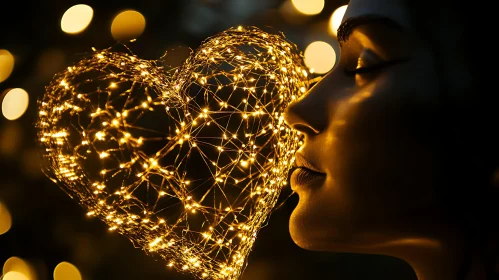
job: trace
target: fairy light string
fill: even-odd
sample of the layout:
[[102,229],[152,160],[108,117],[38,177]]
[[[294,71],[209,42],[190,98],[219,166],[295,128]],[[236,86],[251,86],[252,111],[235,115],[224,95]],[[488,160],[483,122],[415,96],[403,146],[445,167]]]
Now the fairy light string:
[[281,190],[285,185],[294,154],[302,142],[299,133],[284,125],[283,113],[288,104],[308,90],[310,81],[299,50],[281,34],[271,34],[254,27],[239,27],[229,29],[205,40],[179,68],[164,67],[161,60],[143,60],[128,52],[114,52],[110,50],[95,50],[77,63],[56,75],[39,102],[38,139],[43,150],[45,173],[73,198],[79,201],[87,211],[87,215],[103,220],[110,229],[126,236],[138,247],[165,260],[168,266],[200,278],[215,279],[237,279],[241,274],[258,232],[275,205]]

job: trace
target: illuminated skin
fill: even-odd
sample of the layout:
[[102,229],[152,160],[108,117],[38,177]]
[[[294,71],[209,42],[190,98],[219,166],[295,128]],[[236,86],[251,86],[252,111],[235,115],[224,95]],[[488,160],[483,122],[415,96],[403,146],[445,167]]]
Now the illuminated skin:
[[[305,134],[304,145],[297,151],[327,176],[308,185],[297,185],[291,179],[291,186],[299,196],[299,202],[290,219],[290,233],[296,244],[303,248],[312,250],[390,255],[405,260],[412,266],[420,280],[455,279],[463,262],[464,239],[459,226],[444,215],[446,210],[436,196],[442,177],[449,176],[441,165],[443,154],[434,133],[438,128],[437,123],[439,84],[435,63],[429,46],[410,25],[408,12],[403,0],[351,0],[342,22],[364,22],[355,27],[349,37],[339,33],[341,44],[340,60],[336,67],[306,94],[288,107],[285,118],[287,124]],[[345,69],[365,68],[380,65],[385,62],[394,62],[375,71],[347,75]],[[472,279],[483,279],[478,274]],[[477,272],[481,267],[472,267]]]

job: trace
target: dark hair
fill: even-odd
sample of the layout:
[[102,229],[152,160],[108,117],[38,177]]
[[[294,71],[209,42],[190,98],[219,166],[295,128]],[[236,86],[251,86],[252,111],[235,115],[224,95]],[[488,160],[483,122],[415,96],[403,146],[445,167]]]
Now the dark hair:
[[[497,219],[499,196],[498,177],[499,143],[494,129],[499,124],[493,104],[485,91],[480,91],[481,79],[480,68],[473,49],[474,39],[470,36],[477,30],[481,30],[477,25],[481,22],[470,19],[470,2],[445,0],[436,1],[420,0],[407,0],[413,25],[429,44],[432,49],[439,79],[441,92],[438,116],[438,128],[435,132],[435,137],[439,137],[443,159],[441,163],[446,170],[447,178],[442,178],[442,185],[437,191],[441,201],[446,204],[450,217],[459,221],[464,221],[464,226],[470,239],[476,242],[470,250],[479,250],[486,259],[487,277],[491,279],[499,279],[496,271],[497,247],[492,253],[487,242],[492,235],[496,242],[499,231]],[[467,272],[465,263],[463,273]]]

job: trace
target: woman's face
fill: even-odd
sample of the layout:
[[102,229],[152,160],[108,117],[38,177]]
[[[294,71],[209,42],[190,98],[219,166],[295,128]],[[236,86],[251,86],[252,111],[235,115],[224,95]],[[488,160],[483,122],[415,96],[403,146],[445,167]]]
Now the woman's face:
[[292,176],[291,185],[299,196],[299,202],[290,219],[290,232],[293,239],[298,245],[306,249],[356,252],[370,252],[387,244],[408,240],[422,230],[438,220],[440,214],[435,192],[440,171],[440,155],[436,122],[438,87],[434,63],[430,49],[411,27],[404,0],[351,0],[343,21],[348,26],[339,37],[343,37],[339,62],[332,71],[328,74],[306,94],[288,108],[285,119],[287,124],[305,134],[304,145],[297,152],[326,175],[308,183],[300,184]]

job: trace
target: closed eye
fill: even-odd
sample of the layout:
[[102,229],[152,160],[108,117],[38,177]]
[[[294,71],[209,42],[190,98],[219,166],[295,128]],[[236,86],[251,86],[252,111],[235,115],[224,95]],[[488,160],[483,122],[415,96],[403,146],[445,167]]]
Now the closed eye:
[[410,59],[406,58],[403,58],[405,59],[396,59],[388,61],[384,61],[373,65],[362,67],[358,67],[354,69],[350,69],[346,68],[344,70],[345,74],[349,76],[354,76],[358,74],[360,75],[363,74],[374,74],[386,68],[397,64],[406,62]]

